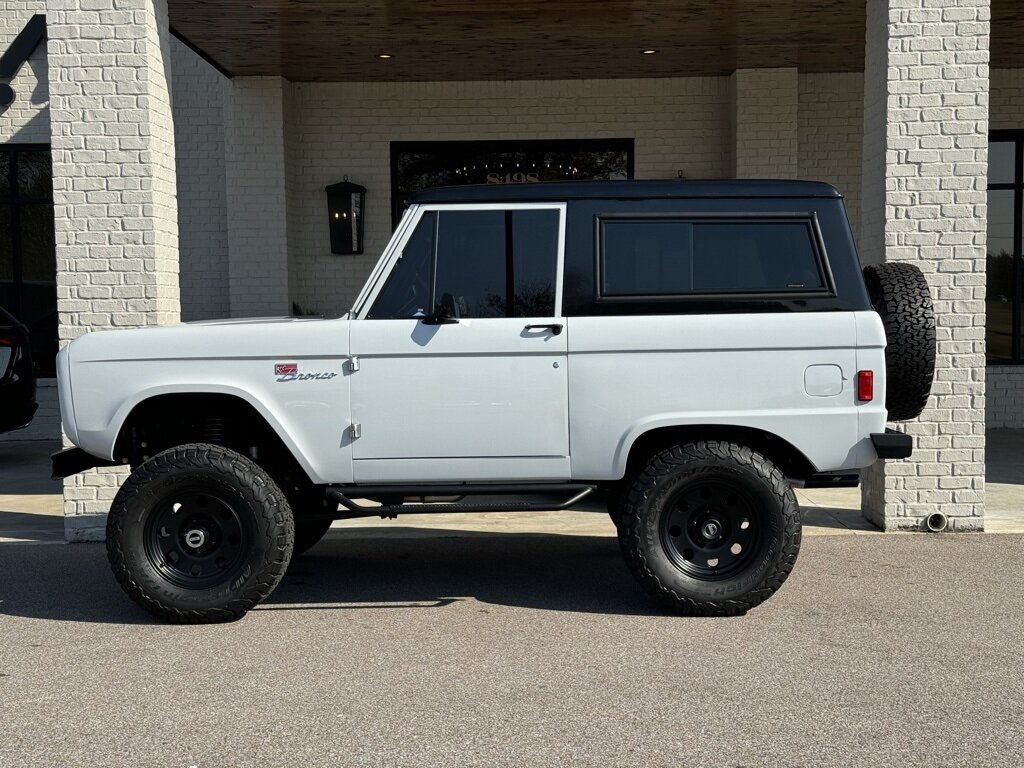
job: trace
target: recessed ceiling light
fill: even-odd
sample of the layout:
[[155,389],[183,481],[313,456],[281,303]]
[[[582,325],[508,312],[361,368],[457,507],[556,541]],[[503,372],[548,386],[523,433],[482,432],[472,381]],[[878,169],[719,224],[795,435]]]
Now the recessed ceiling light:
[[656,54],[658,51],[655,49],[645,49],[640,52],[644,55],[649,55]]
[[377,55],[378,58],[383,59],[391,59],[393,55],[386,53],[382,53]]

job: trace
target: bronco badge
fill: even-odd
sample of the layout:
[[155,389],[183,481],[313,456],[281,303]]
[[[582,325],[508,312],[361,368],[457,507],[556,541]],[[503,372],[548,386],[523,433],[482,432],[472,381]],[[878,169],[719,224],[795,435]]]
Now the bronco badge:
[[338,374],[329,371],[321,372],[308,372],[300,373],[298,363],[276,363],[274,367],[274,374],[277,378],[278,383],[294,381],[315,380],[328,380],[334,378]]

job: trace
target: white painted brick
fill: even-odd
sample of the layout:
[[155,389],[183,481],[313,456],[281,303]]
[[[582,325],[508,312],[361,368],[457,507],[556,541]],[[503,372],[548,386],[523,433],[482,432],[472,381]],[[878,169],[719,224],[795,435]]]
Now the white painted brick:
[[275,77],[246,77],[233,79],[227,93],[225,120],[226,161],[225,165],[230,315],[235,316],[289,315],[289,258],[284,99],[288,81]]
[[172,76],[171,87],[175,133],[179,232],[181,311],[183,321],[228,317],[228,257],[225,156],[224,108],[229,81],[176,38],[171,45]]
[[770,69],[738,69],[730,77],[730,86],[733,97],[731,120],[734,142],[732,174],[738,178],[796,178],[799,173],[798,143],[799,139],[799,81],[796,68],[774,68]]
[[[118,7],[132,15],[91,26],[84,9],[94,0],[51,0],[47,2],[51,124],[58,270],[86,276],[83,281],[62,281],[58,304],[62,344],[92,329],[164,324],[179,318],[177,215],[173,124],[164,62],[169,43],[166,0],[120,0]],[[83,529],[73,518],[104,514],[125,474],[122,468],[82,473],[66,480],[65,510],[68,538],[81,538]],[[136,40],[133,55],[119,55],[113,65],[92,65],[92,40],[101,53],[117,37]],[[144,232],[141,245],[112,241],[113,232]],[[114,295],[113,287],[143,286],[143,297]],[[111,97],[119,99],[117,109],[103,105]],[[126,177],[137,177],[137,183],[115,183]],[[90,202],[88,192],[111,193],[94,196]],[[113,290],[89,290],[108,286]]]
[[[45,42],[38,47],[9,83],[16,94],[15,101],[7,109],[0,109],[0,143],[50,143],[49,109],[49,77],[47,68],[46,47]],[[45,12],[46,0],[0,0],[0,53],[4,52],[34,14]]]
[[[861,253],[867,263],[907,259],[919,265],[930,279],[937,318],[936,384],[922,417],[904,427],[918,441],[913,458],[901,466],[879,463],[865,474],[863,505],[866,516],[887,529],[920,528],[923,517],[937,508],[955,520],[954,530],[980,527],[984,510],[985,350],[984,282],[955,280],[960,275],[984,276],[986,266],[984,193],[987,168],[988,99],[987,94],[988,0],[956,0],[954,17],[972,19],[971,23],[931,23],[928,0],[868,0],[865,76]],[[953,108],[913,94],[945,93],[951,83],[959,94],[973,94]],[[966,435],[977,439],[970,450],[949,448],[948,435]],[[963,233],[953,244],[936,245],[927,235],[948,232]],[[908,47],[937,53],[919,66],[905,54]],[[947,372],[966,370],[972,374],[954,387],[945,384]],[[955,484],[940,484],[951,477],[969,483],[970,493],[958,492]],[[937,487],[907,480],[937,477]],[[933,137],[957,137],[948,142]]]
[[799,140],[798,144],[799,178],[824,181],[835,185],[844,196],[848,215],[855,234],[859,235],[861,195],[861,160],[863,133],[863,73],[804,73],[799,76]]

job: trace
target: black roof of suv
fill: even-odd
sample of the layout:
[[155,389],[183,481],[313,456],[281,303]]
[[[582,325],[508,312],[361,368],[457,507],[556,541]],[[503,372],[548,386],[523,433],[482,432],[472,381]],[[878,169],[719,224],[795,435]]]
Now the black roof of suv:
[[428,189],[413,195],[407,202],[417,204],[431,203],[516,202],[558,201],[573,199],[645,199],[668,198],[842,198],[841,194],[831,185],[823,182],[784,180],[730,180],[642,180],[608,181],[599,180],[457,186]]

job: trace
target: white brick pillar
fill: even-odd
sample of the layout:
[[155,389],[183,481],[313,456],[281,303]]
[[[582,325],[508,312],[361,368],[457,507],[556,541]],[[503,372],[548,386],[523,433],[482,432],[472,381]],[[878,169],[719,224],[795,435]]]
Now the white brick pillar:
[[884,529],[920,529],[925,516],[937,511],[946,514],[954,530],[982,530],[984,505],[986,192],[988,125],[989,0],[867,0],[861,255],[865,263],[904,260],[918,264],[928,278],[936,311],[938,352],[932,396],[920,419],[901,427],[914,436],[914,455],[911,460],[880,463],[866,473],[862,500],[864,516]]
[[284,120],[284,90],[288,82],[278,77],[237,77],[228,86],[225,122],[226,167],[226,195],[228,223],[229,289],[230,314],[234,317],[280,315],[289,314],[286,169]]
[[[46,7],[60,337],[63,343],[91,330],[174,323],[179,319],[178,267],[174,137],[168,86],[168,29],[166,0],[48,0]],[[65,531],[70,540],[102,537],[103,519],[124,473],[117,469],[79,474],[65,482]]]
[[798,122],[799,82],[797,68],[775,68],[771,69],[737,69],[731,77],[732,105],[732,121],[734,136],[733,171],[735,178],[797,178],[799,165],[798,144]]

